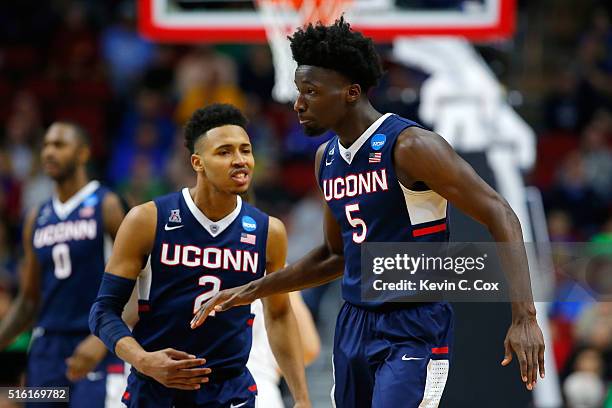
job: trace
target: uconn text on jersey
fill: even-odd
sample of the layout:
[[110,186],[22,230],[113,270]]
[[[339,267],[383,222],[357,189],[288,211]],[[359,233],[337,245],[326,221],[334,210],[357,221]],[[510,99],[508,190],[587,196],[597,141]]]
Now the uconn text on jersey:
[[373,170],[355,174],[350,174],[344,177],[337,177],[333,179],[325,179],[322,181],[325,201],[340,200],[345,197],[354,197],[364,194],[373,193],[379,191],[387,191],[388,187],[386,169]]
[[97,223],[95,219],[85,220],[82,219],[78,220],[61,222],[43,227],[35,230],[33,243],[35,248],[40,248],[53,245],[57,243],[71,241],[78,241],[87,239],[92,240],[96,238],[97,234]]
[[170,245],[167,243],[162,243],[160,263],[169,266],[174,266],[181,265],[189,267],[198,267],[202,266],[207,268],[214,269],[234,270],[237,272],[250,272],[254,274],[257,272],[259,253],[246,250],[241,250],[230,248],[207,247],[203,248],[191,245],[179,245],[181,244]]

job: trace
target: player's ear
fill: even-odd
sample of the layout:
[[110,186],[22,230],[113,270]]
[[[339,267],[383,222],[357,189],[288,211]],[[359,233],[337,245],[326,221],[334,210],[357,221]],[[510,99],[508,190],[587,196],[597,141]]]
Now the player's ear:
[[203,159],[199,154],[195,153],[194,152],[191,156],[191,163],[192,167],[196,172],[200,172],[204,171],[204,166]]
[[361,88],[359,84],[350,84],[347,90],[346,99],[348,103],[354,103],[358,101],[361,95]]
[[84,144],[79,147],[79,154],[78,152],[79,158],[79,162],[84,165],[89,161],[91,154],[91,150],[89,146]]

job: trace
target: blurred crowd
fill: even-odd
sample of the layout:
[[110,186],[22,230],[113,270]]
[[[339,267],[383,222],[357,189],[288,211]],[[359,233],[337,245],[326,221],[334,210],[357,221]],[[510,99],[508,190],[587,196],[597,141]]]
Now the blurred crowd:
[[[571,53],[550,53],[551,64],[549,85],[541,104],[541,120],[539,128],[537,165],[528,180],[542,190],[547,214],[549,235],[555,248],[563,248],[564,243],[583,242],[592,243],[572,247],[569,252],[579,253],[586,250],[597,264],[599,256],[605,261],[596,267],[607,282],[603,293],[610,295],[612,243],[612,28],[609,9],[595,6],[573,34],[568,33],[562,17],[552,31],[560,36],[558,42],[570,39]],[[563,256],[557,256],[553,259],[557,281],[557,292],[550,313],[554,340],[553,351],[559,371],[563,391],[569,407],[587,407],[612,406],[612,302],[596,301],[588,287],[578,287],[567,280],[568,260]],[[570,26],[577,24],[569,18]]]
[[[194,46],[153,44],[138,36],[134,4],[117,0],[72,2],[67,0],[51,2],[4,2],[0,7],[0,167],[0,320],[16,292],[22,218],[27,211],[52,193],[52,183],[40,171],[38,152],[46,127],[55,120],[66,119],[80,123],[91,134],[93,153],[90,175],[105,182],[123,196],[131,206],[194,182],[187,151],[183,146],[182,125],[195,109],[215,101],[237,105],[247,116],[256,159],[254,194],[257,206],[287,221],[290,235],[290,260],[318,239],[322,231],[311,229],[312,221],[321,211],[316,199],[312,163],[316,147],[330,135],[312,139],[304,136],[290,106],[273,102],[269,97],[275,80],[269,47],[236,45]],[[547,213],[550,239],[555,242],[612,242],[612,27],[608,10],[594,8],[592,13],[570,27],[549,26],[541,42],[551,40],[560,29],[565,34],[549,52],[567,57],[559,60],[537,87],[529,87],[529,81],[501,75],[502,82],[526,84],[516,87],[531,105],[516,107],[538,132],[538,164],[525,179],[542,190]],[[612,308],[610,303],[578,303],[552,309],[555,338],[555,355],[567,395],[604,394],[612,378]],[[373,95],[375,107],[417,119],[418,91],[425,74],[387,63],[388,75]],[[531,39],[505,52],[528,55]],[[528,29],[519,24],[519,38],[528,36]],[[535,107],[539,114],[520,111]],[[483,56],[492,54],[483,46]]]

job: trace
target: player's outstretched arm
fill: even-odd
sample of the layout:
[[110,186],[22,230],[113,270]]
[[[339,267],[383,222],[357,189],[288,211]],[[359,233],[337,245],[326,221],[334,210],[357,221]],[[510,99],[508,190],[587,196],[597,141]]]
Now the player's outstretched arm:
[[[84,378],[88,372],[93,371],[98,364],[103,360],[107,353],[107,349],[104,344],[94,335],[90,335],[77,345],[71,356],[66,359],[66,375],[68,379],[74,382]],[[125,211],[118,196],[114,193],[109,192],[104,197],[102,204],[102,217],[104,224],[104,232],[114,240],[121,224],[125,216]],[[136,299],[134,295],[130,300],[131,304],[126,307],[126,311],[138,308],[134,303]],[[124,311],[123,318],[128,324],[133,325],[134,321],[128,321]],[[133,319],[134,313],[130,313],[130,318]]]
[[34,225],[38,211],[36,208],[28,214],[24,227],[23,238],[24,257],[20,271],[20,282],[19,293],[17,297],[13,302],[5,318],[0,321],[0,350],[6,348],[17,336],[31,325],[34,319],[38,309],[40,301],[40,268],[34,252],[32,241],[32,237]]
[[528,389],[532,390],[537,381],[538,368],[541,377],[544,378],[544,340],[536,319],[536,310],[533,303],[530,278],[526,253],[523,244],[522,230],[518,218],[507,202],[494,190],[478,176],[471,166],[455,153],[451,146],[440,135],[415,127],[411,127],[404,131],[399,138],[394,151],[394,160],[399,175],[409,182],[423,181],[431,188],[461,210],[487,227],[496,242],[521,244],[512,246],[498,246],[501,264],[509,284],[512,303],[512,322],[505,340],[505,357],[501,364],[507,366],[512,359],[512,351],[516,354],[519,361],[522,379]]
[[[202,305],[191,322],[191,328],[195,329],[201,325],[212,311],[220,312],[236,306],[249,304],[257,299],[269,296],[273,294],[291,292],[311,287],[318,286],[336,279],[342,275],[344,268],[343,245],[340,228],[328,207],[324,204],[324,226],[325,242],[311,251],[301,259],[277,272],[251,282],[249,284],[221,291]],[[315,161],[315,173],[318,178],[318,170],[325,144],[318,149]]]
[[134,208],[128,213],[120,227],[115,240],[112,254],[106,269],[98,295],[91,310],[89,321],[92,332],[102,340],[106,346],[122,359],[130,364],[141,373],[150,377],[167,387],[191,390],[200,388],[200,384],[208,381],[207,376],[211,369],[201,367],[205,361],[187,353],[172,349],[167,349],[151,352],[145,351],[132,336],[130,331],[122,319],[121,314],[133,290],[137,278],[152,248],[155,237],[157,211],[154,203],[150,202]]
[[315,323],[311,313],[304,301],[300,291],[288,293],[292,309],[296,319],[304,353],[304,362],[305,366],[308,366],[318,358],[321,350],[321,340]]
[[[305,379],[303,350],[297,323],[290,302],[288,294],[276,294],[262,299],[264,306],[265,325],[271,348],[293,396],[296,407],[310,407],[307,384]],[[266,254],[266,268],[267,274],[274,274],[285,264],[287,249],[287,236],[284,226],[280,220],[270,217]]]

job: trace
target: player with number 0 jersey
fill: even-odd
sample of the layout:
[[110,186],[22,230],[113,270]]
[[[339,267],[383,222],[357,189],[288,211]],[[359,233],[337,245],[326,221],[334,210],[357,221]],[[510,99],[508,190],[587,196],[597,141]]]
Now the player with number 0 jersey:
[[[14,337],[27,328],[37,316],[28,355],[27,386],[38,387],[70,387],[70,406],[111,407],[120,406],[121,394],[125,386],[124,363],[106,350],[103,344],[88,331],[88,312],[95,298],[112,245],[112,241],[124,216],[124,209],[118,197],[96,181],[89,181],[85,169],[90,154],[88,138],[84,130],[75,123],[57,122],[51,125],[45,136],[41,157],[45,173],[55,181],[55,195],[30,213],[25,223],[23,238],[24,256],[21,272],[20,292],[7,316],[0,324],[0,350],[7,346]],[[36,408],[46,403],[35,403]]]

